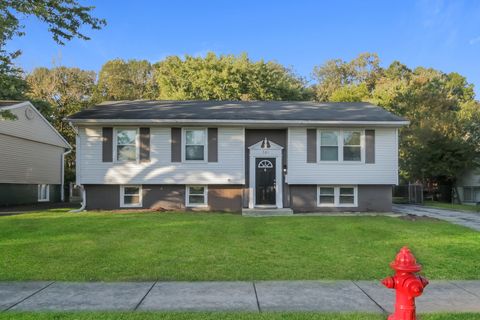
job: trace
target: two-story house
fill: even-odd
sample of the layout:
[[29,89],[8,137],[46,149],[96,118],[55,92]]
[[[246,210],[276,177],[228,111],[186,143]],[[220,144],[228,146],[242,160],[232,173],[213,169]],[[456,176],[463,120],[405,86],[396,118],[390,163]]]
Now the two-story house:
[[262,102],[213,101],[130,101],[126,102],[108,102],[80,112],[67,119],[77,130],[77,183],[85,189],[85,204],[87,209],[147,208],[162,210],[208,210],[240,212],[244,209],[265,208],[289,208],[296,212],[353,211],[391,211],[391,186],[398,183],[398,128],[409,122],[379,107],[365,103]]
[[71,147],[68,143],[60,134],[29,101],[0,101],[0,111],[7,111],[13,116],[11,119],[0,117],[0,206],[7,206],[64,201],[64,157],[70,152]]

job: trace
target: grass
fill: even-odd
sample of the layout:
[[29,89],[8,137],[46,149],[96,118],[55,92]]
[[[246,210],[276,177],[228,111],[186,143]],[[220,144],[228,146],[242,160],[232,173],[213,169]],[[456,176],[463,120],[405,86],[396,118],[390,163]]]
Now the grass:
[[379,279],[393,272],[387,266],[401,246],[408,244],[424,267],[424,274],[431,279],[480,279],[480,233],[438,220],[424,220],[410,221],[387,217],[287,217],[249,218],[230,214],[168,213],[123,213],[95,212],[71,214],[59,209],[50,211],[14,216],[0,217],[0,280],[116,281],[132,280],[271,280],[316,279]]
[[[348,313],[344,314],[340,313],[332,314],[334,313],[181,313],[177,312],[163,313],[146,313],[142,312],[128,313],[103,313],[99,312],[89,313],[12,313],[9,312],[0,314],[0,320],[8,320],[12,319],[19,320],[95,320],[186,320],[277,320],[385,320],[386,316],[374,314]],[[456,313],[450,314],[445,313],[441,314],[427,314],[419,316],[419,320],[476,320],[480,319],[480,314],[466,313]]]
[[424,204],[425,206],[439,208],[443,209],[456,210],[470,212],[474,212],[479,213],[480,211],[480,206],[473,205],[455,204],[448,203],[435,201],[425,201]]

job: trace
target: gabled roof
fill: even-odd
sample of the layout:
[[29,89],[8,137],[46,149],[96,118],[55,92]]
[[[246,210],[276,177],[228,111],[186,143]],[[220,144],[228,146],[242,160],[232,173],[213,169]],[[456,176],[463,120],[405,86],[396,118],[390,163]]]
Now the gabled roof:
[[409,123],[406,120],[389,112],[382,108],[368,103],[321,103],[302,101],[166,101],[136,100],[132,101],[106,102],[70,116],[67,120],[74,122],[116,122],[120,123],[129,122],[191,122],[208,121],[229,123],[256,122],[280,122],[284,123],[295,122],[349,122],[356,123],[381,122],[399,126]]
[[0,120],[0,134],[4,134],[30,140],[53,145],[67,149],[73,149],[70,145],[56,129],[43,116],[29,101],[0,101],[0,110],[8,110],[18,118],[14,120]]

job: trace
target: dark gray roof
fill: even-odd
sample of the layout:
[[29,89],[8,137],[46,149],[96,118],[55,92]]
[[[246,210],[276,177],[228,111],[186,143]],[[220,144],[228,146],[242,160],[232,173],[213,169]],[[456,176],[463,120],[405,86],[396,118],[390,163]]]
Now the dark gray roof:
[[138,100],[132,101],[107,102],[79,112],[67,118],[72,120],[103,119],[113,120],[117,119],[142,120],[153,119],[176,120],[272,120],[294,121],[298,120],[323,121],[405,121],[404,119],[389,112],[380,107],[367,103],[322,103],[299,101],[191,101],[155,101]]

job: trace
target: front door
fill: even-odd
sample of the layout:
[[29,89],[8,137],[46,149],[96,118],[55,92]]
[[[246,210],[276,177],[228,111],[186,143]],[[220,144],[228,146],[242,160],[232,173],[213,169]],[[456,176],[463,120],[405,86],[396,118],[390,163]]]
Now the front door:
[[275,180],[276,172],[275,168],[276,164],[276,158],[256,158],[256,172],[255,179],[256,183],[255,187],[256,191],[256,205],[276,205],[276,199]]

